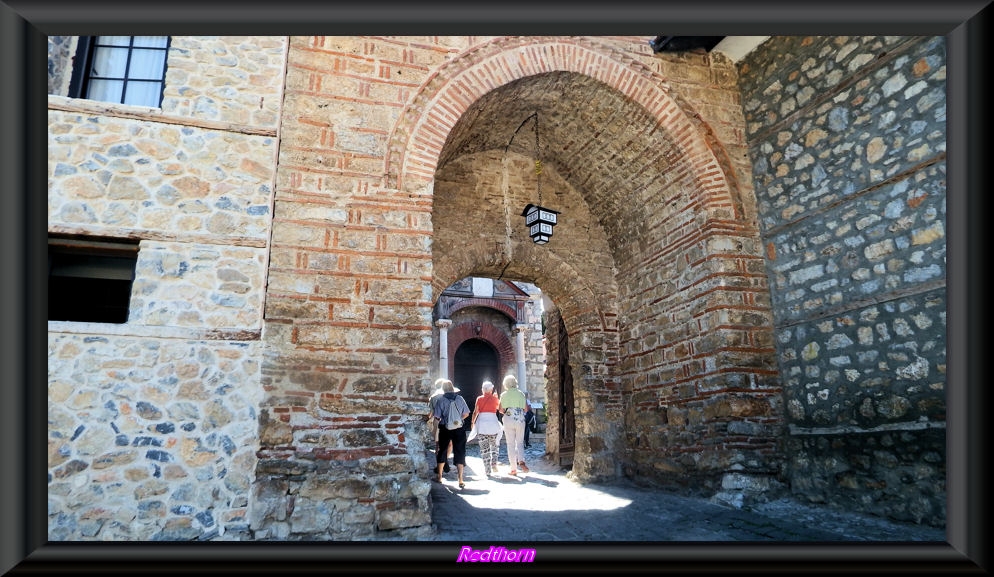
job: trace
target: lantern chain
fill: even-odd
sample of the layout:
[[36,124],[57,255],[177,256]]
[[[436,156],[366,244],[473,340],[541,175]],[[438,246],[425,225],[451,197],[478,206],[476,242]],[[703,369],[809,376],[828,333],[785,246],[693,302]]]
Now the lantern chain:
[[538,197],[538,206],[542,206],[542,195],[540,177],[542,170],[542,163],[539,157],[540,151],[538,116],[538,112],[536,111],[523,120],[519,126],[514,132],[510,140],[504,150],[506,154],[513,142],[514,138],[522,128],[526,125],[529,120],[534,119],[535,133],[535,155],[534,162],[536,178],[536,185]]
[[541,176],[542,169],[542,165],[540,157],[539,134],[538,115],[537,110],[534,114],[535,120],[535,163],[536,185],[538,196],[538,205],[542,206]]

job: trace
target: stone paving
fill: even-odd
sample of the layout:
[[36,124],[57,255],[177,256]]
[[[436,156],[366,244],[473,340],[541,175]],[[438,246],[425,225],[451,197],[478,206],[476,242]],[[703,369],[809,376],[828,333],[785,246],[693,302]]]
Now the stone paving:
[[526,452],[530,473],[508,474],[506,450],[502,443],[500,474],[488,479],[484,474],[477,443],[468,444],[464,489],[459,489],[455,469],[444,475],[442,483],[432,482],[433,518],[438,541],[545,542],[593,541],[600,542],[732,542],[753,541],[828,542],[946,542],[944,529],[892,522],[876,517],[841,512],[784,499],[753,507],[740,509],[699,498],[682,497],[662,490],[640,487],[628,481],[609,484],[579,484],[571,479],[567,470],[544,458],[545,444],[540,436]]

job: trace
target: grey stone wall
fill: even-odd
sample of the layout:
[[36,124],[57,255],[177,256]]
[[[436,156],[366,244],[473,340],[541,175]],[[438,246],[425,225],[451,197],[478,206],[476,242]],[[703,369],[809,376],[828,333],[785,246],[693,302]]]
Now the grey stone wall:
[[47,36],[48,50],[48,61],[47,78],[48,94],[65,96],[68,92],[72,68],[72,59],[76,49],[78,36]]
[[554,306],[545,311],[546,341],[546,350],[548,362],[545,369],[546,389],[546,408],[555,407],[554,418],[549,418],[545,427],[546,439],[546,453],[554,458],[558,457],[560,452],[560,438],[562,434],[561,417],[561,409],[563,402],[560,390],[563,376],[560,372],[558,360],[561,354],[559,342],[560,336],[561,312]]
[[[49,222],[51,230],[79,232],[100,230],[110,236],[127,236],[133,231],[159,231],[161,236],[195,237],[223,242],[264,246],[268,236],[275,138],[161,123],[108,116],[95,111],[79,113],[49,110]],[[61,103],[72,102],[71,98],[57,100]]]
[[945,204],[945,45],[942,37],[775,37],[750,54],[739,66],[750,153],[774,311],[779,365],[784,385],[787,426],[785,476],[795,494],[808,500],[941,527],[945,520]]
[[217,121],[256,127],[274,127],[278,124],[288,40],[285,36],[173,36],[171,40],[166,79],[161,107],[164,113],[205,121]]
[[519,287],[529,293],[531,299],[525,306],[526,319],[525,324],[525,340],[526,372],[528,383],[528,396],[530,401],[544,403],[546,402],[546,382],[545,373],[546,361],[545,338],[543,323],[543,297],[539,288],[528,283],[519,283]]
[[81,323],[61,323],[49,335],[48,483],[49,539],[55,541],[90,541],[195,540],[236,538],[247,530],[248,491],[255,474],[257,435],[257,408],[261,394],[256,386],[260,349],[259,342],[210,341],[147,336],[100,334],[98,326],[79,334],[68,332]]
[[[258,463],[263,315],[276,152],[276,105],[280,100],[285,39],[274,37],[251,42],[244,38],[206,37],[174,40],[169,56],[164,110],[66,98],[65,91],[71,69],[70,38],[50,39],[48,138],[48,228],[50,233],[140,240],[127,323],[48,322],[48,459],[48,539],[61,541],[239,540],[249,536],[250,497]],[[197,103],[222,100],[214,113],[193,114],[211,108]],[[182,71],[201,71],[205,76],[187,82]]]

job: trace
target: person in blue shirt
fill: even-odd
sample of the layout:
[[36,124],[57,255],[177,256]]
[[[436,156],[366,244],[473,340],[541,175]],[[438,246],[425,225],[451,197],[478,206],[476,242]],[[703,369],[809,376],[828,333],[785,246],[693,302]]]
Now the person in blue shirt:
[[[441,387],[442,378],[435,380],[435,389],[428,398],[428,410],[426,419],[428,423],[429,433],[435,446],[436,454],[439,450],[439,439],[438,428],[439,422],[434,416],[435,406],[438,400],[444,393]],[[448,452],[446,461],[443,468],[445,473],[450,472],[450,466],[448,461],[452,458],[452,450],[450,445]],[[454,392],[459,393],[460,389],[454,386]],[[434,466],[431,470],[434,471]]]

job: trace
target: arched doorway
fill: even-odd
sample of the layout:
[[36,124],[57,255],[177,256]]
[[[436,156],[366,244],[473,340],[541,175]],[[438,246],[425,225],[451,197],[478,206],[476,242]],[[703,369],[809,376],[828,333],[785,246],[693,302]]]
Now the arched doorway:
[[[471,412],[475,407],[475,400],[482,392],[481,385],[484,380],[491,380],[495,386],[495,391],[499,391],[500,383],[498,376],[499,366],[499,359],[497,351],[488,343],[481,339],[469,339],[461,344],[456,351],[454,358],[453,382],[469,405]],[[469,427],[470,420],[468,417],[464,426]]]
[[[628,476],[717,487],[726,473],[747,467],[757,475],[774,475],[780,463],[773,452],[781,416],[771,340],[762,276],[749,267],[763,258],[749,204],[742,203],[734,163],[699,113],[652,68],[621,65],[612,46],[587,39],[515,38],[493,43],[449,64],[446,80],[428,85],[406,123],[392,136],[399,154],[389,160],[402,176],[401,187],[413,194],[432,195],[432,286],[439,292],[461,277],[489,277],[539,285],[559,309],[569,334],[568,365],[555,368],[572,382],[572,396],[556,387],[554,392],[573,399],[573,420],[557,426],[573,431],[573,471],[577,479],[594,480]],[[551,243],[532,243],[520,219],[521,207],[537,201],[562,215]],[[563,57],[529,60],[517,49],[524,45]],[[756,427],[752,420],[758,415],[772,426]],[[744,440],[735,431],[743,427],[751,432]]]

